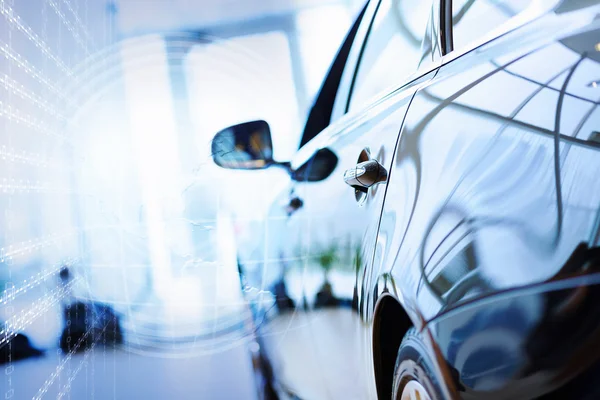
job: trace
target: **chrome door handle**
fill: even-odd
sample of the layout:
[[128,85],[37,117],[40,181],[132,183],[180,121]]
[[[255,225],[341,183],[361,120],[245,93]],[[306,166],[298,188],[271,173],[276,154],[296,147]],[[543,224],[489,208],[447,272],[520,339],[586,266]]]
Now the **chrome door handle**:
[[358,190],[365,192],[371,187],[379,183],[387,181],[388,174],[386,169],[377,160],[374,159],[357,164],[354,168],[347,169],[344,174],[344,180],[346,184]]

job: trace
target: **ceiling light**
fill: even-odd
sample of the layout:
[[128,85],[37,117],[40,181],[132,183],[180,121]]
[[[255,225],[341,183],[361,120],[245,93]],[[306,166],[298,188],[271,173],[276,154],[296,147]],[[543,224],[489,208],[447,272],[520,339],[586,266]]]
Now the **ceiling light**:
[[596,43],[596,45],[594,47],[596,51],[600,52],[600,42],[598,43]]

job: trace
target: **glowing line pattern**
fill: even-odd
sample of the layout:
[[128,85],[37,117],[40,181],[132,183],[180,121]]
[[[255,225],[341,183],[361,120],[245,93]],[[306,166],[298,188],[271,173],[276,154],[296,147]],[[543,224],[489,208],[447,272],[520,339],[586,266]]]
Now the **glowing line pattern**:
[[[57,311],[78,299],[93,300],[86,274],[72,272],[83,269],[86,262],[85,238],[99,229],[83,222],[79,207],[84,207],[87,201],[95,201],[93,194],[81,191],[74,176],[88,155],[75,153],[78,136],[68,137],[71,115],[80,107],[79,99],[69,93],[75,75],[83,75],[78,68],[90,55],[108,46],[112,33],[106,19],[112,18],[104,3],[84,0],[0,0],[0,350],[12,353],[16,334],[24,334],[35,343],[37,326],[59,318]],[[92,324],[59,359],[57,367],[43,383],[33,398],[42,399],[53,384],[59,383],[57,398],[69,397],[72,384],[97,349],[96,343],[106,327],[99,333],[97,325]],[[0,373],[0,398],[23,398],[22,388],[13,377],[14,368],[21,368],[10,357]],[[77,351],[82,353],[77,366],[71,371],[70,362]],[[58,277],[67,266],[73,275],[65,281]],[[60,332],[44,331],[42,336],[55,335]],[[45,357],[56,349],[51,347]]]

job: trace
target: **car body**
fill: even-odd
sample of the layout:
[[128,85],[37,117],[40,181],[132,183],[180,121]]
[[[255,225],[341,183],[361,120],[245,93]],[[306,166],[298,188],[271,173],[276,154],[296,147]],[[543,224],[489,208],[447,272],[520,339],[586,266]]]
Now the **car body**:
[[[290,187],[271,205],[271,213],[260,229],[262,249],[253,259],[238,260],[247,285],[257,288],[262,301],[256,302],[255,314],[263,350],[279,395],[304,399],[401,398],[415,390],[426,398],[535,398],[543,396],[597,398],[600,386],[594,379],[600,354],[600,313],[594,303],[599,296],[600,156],[600,2],[593,0],[538,1],[514,0],[370,0],[341,47],[309,115],[300,148],[290,163],[263,162],[257,169],[278,165],[290,170]],[[365,166],[383,168],[387,174],[374,184],[362,186],[350,178],[364,173]],[[406,346],[419,355],[406,371]],[[335,155],[335,161],[320,162],[324,151]],[[252,273],[243,273],[253,263],[261,266]]]

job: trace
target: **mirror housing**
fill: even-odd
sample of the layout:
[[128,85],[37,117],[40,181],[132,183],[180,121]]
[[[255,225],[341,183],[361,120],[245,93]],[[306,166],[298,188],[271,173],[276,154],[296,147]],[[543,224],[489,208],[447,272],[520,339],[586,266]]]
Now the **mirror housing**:
[[327,148],[322,148],[315,153],[309,160],[295,170],[290,173],[293,180],[301,182],[314,182],[321,181],[329,177],[336,167],[338,163],[338,158],[333,151]]
[[262,120],[256,120],[232,126],[218,132],[213,139],[211,145],[211,149],[213,160],[218,166],[229,169],[247,170],[264,169],[276,163],[273,159],[273,154],[271,134],[269,124]]

